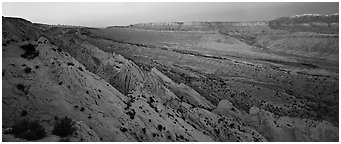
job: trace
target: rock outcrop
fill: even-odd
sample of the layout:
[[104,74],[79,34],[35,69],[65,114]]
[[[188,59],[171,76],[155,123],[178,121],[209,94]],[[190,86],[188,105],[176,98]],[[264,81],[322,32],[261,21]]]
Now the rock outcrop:
[[334,126],[330,123],[325,121],[316,121],[307,119],[303,119],[292,117],[284,116],[280,117],[276,116],[272,113],[252,106],[248,114],[235,108],[232,103],[227,100],[222,100],[219,104],[216,109],[211,112],[223,115],[227,117],[232,117],[239,120],[245,122],[249,126],[255,129],[269,141],[286,141],[290,142],[307,141],[338,141],[338,134],[339,136],[338,128]]

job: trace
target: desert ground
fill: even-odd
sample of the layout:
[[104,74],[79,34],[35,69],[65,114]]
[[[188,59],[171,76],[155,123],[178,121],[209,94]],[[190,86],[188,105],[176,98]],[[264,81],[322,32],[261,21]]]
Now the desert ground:
[[278,142],[319,141],[339,141],[339,55],[338,14],[327,16],[300,16],[276,19],[271,21],[241,22],[192,22],[148,23],[134,24],[127,26],[109,26],[105,28],[97,28],[33,23],[22,18],[2,17],[2,141],[178,141],[274,141]]

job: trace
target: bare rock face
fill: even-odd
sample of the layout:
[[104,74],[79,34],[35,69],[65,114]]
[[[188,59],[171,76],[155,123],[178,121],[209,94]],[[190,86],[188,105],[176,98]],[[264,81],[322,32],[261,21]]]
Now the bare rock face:
[[225,99],[223,100],[221,100],[218,105],[212,112],[218,114],[230,117],[239,118],[244,118],[245,116],[245,112],[243,111],[241,111],[235,107],[233,105],[231,102]]
[[232,103],[227,100],[221,100],[216,109],[212,112],[223,115],[227,117],[232,117],[236,119],[239,119],[257,131],[262,135],[269,141],[287,141],[291,142],[296,141],[338,141],[338,128],[329,123],[325,121],[317,121],[284,116],[280,117],[277,117],[272,113],[256,107],[251,107],[249,113],[246,113],[235,108]]
[[[37,120],[46,128],[52,127],[54,121],[54,117],[59,117],[68,116],[75,120],[81,120],[94,130],[98,134],[100,134],[102,139],[110,141],[115,140],[122,141],[129,139],[123,135],[119,136],[121,132],[116,124],[121,124],[119,117],[125,115],[122,110],[126,97],[101,78],[85,70],[84,66],[71,57],[66,53],[58,51],[57,47],[50,44],[45,38],[40,38],[35,49],[39,52],[39,56],[31,60],[20,58],[20,54],[8,54],[8,57],[4,57],[3,70],[5,73],[3,80],[4,95],[3,100],[3,116],[4,114],[3,125],[6,127],[10,127],[16,122],[23,119],[33,120]],[[20,50],[15,44],[12,49]],[[118,133],[113,137],[112,133]]]
[[169,87],[170,90],[182,100],[183,100],[194,106],[199,107],[201,107],[207,109],[213,109],[215,106],[212,104],[197,92],[190,87],[182,83],[181,84],[177,84],[175,83],[169,78],[163,74],[155,68],[154,68],[150,71],[156,74],[160,79],[162,79],[166,86]]
[[114,82],[114,86],[123,93],[126,94],[137,86],[144,81],[145,76],[146,77],[144,72],[135,64],[130,61],[128,61],[120,70],[114,77],[115,78],[110,81],[117,81],[115,82]]
[[250,108],[250,116],[248,117],[250,124],[254,127],[264,136],[270,141],[338,141],[338,128],[329,123],[325,121],[316,121],[312,120],[289,117],[285,116],[277,118],[271,113],[255,107]]
[[203,107],[204,108],[209,109],[213,109],[214,107],[214,105],[212,104],[203,97],[198,93],[194,90],[188,86],[182,83],[181,84],[172,86],[169,87],[171,87],[170,89],[182,100],[186,101],[191,104],[195,106]]

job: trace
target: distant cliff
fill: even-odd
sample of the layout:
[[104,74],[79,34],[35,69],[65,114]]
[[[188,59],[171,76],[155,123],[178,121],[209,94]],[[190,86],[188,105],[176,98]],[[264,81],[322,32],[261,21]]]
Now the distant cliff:
[[[218,31],[226,33],[243,33],[258,34],[270,32],[276,32],[276,30],[293,31],[309,31],[321,33],[327,33],[338,34],[338,23],[339,14],[328,15],[308,14],[304,14],[302,15],[297,15],[290,17],[285,17],[270,21],[261,21],[239,22],[170,22],[148,23],[142,23],[121,27],[122,28],[132,28],[152,30],[169,31]],[[116,26],[110,26],[109,29]]]
[[339,14],[328,15],[308,14],[305,14],[301,15],[296,15],[292,17],[286,17],[277,19],[269,22],[269,26],[274,29],[288,30],[295,31],[309,31],[321,33],[327,33],[338,34],[339,28]]
[[130,25],[130,28],[146,29],[155,30],[160,30],[179,31],[214,31],[231,32],[244,33],[253,32],[260,33],[269,29],[268,26],[268,22],[262,21],[258,21],[254,22],[173,22],[151,23],[142,23],[138,24]]

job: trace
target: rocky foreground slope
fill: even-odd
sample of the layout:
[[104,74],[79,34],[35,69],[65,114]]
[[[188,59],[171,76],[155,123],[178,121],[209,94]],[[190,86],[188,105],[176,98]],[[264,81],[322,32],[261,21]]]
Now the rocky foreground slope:
[[[23,39],[31,33],[23,32],[17,32],[16,21],[3,24],[3,30],[11,36],[6,37],[7,41],[3,47],[3,56],[2,79],[3,83],[2,109],[3,141],[28,141],[19,137],[13,132],[17,124],[24,120],[36,121],[47,135],[34,141],[338,141],[338,127],[326,121],[317,121],[284,116],[278,117],[267,111],[254,107],[246,112],[237,108],[227,100],[221,100],[217,106],[214,105],[189,86],[182,83],[177,83],[155,68],[149,70],[143,69],[130,60],[114,53],[107,53],[87,41],[88,36],[80,34],[71,38],[55,37],[49,33],[44,33],[45,37],[30,37]],[[65,136],[58,135],[54,131],[56,127],[55,123],[66,116],[74,121],[73,126],[75,130],[69,135]],[[23,28],[33,28],[29,22],[24,22]]]
[[[211,104],[193,90],[187,91],[190,88],[183,85],[174,85],[175,87],[184,87],[184,91],[179,88],[175,92],[185,98],[180,98],[162,84],[164,83],[158,75],[159,73],[156,69],[150,72],[144,72],[148,76],[146,77],[134,69],[132,62],[124,59],[115,59],[117,63],[123,63],[122,72],[132,71],[129,73],[124,73],[132,77],[142,77],[146,80],[138,81],[131,79],[123,79],[116,82],[118,84],[127,85],[128,87],[121,86],[122,89],[128,88],[130,93],[123,95],[103,79],[87,71],[85,67],[67,54],[59,51],[44,38],[40,38],[36,45],[36,50],[39,51],[39,56],[31,60],[27,60],[18,54],[6,57],[4,57],[3,90],[3,127],[10,127],[18,121],[23,119],[36,120],[45,127],[47,132],[51,129],[56,117],[68,116],[74,120],[84,122],[86,127],[95,132],[94,138],[89,140],[99,140],[96,136],[105,141],[212,141],[216,140],[221,141],[253,141],[253,139],[265,140],[262,136],[249,127],[243,126],[234,121],[210,112],[204,108],[211,109]],[[14,44],[9,46],[9,49],[5,49],[4,55],[10,55],[12,50],[19,49]],[[228,124],[234,124],[239,127],[232,128],[223,127]],[[224,119],[220,125],[215,124],[218,119]],[[121,76],[118,72],[118,77],[125,78],[126,75]],[[230,134],[230,138],[225,136]],[[86,136],[81,136],[80,140]],[[218,135],[215,131],[219,131]]]

